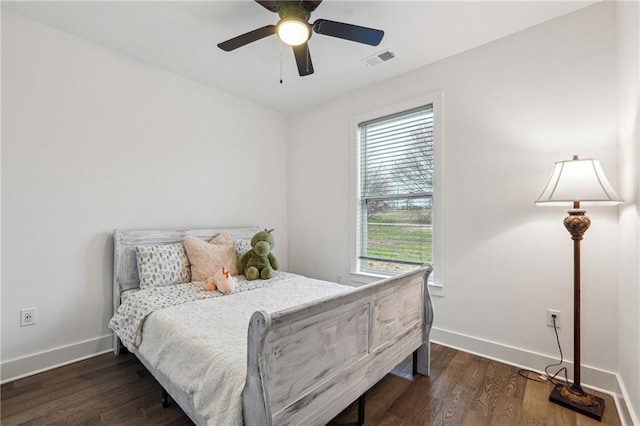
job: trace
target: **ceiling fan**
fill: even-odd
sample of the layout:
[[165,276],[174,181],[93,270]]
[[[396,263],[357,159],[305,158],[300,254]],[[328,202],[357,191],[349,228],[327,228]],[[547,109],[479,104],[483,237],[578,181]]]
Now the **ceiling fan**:
[[268,25],[246,33],[218,44],[219,48],[225,51],[231,51],[276,33],[283,42],[292,46],[300,77],[313,74],[314,70],[307,42],[311,36],[313,32],[320,34],[352,41],[373,46],[377,46],[381,41],[384,35],[384,31],[376,29],[323,19],[316,20],[313,24],[309,23],[310,15],[320,4],[323,0],[254,0],[269,11],[279,14],[280,19],[277,25]]

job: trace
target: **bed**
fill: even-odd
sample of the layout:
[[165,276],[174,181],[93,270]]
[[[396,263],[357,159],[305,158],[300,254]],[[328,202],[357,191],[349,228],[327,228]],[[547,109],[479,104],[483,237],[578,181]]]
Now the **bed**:
[[[125,338],[129,350],[135,354],[171,397],[196,424],[241,424],[252,425],[325,424],[358,398],[408,356],[414,355],[414,372],[429,376],[429,337],[433,316],[427,281],[433,267],[426,265],[419,269],[357,288],[347,287],[279,271],[271,280],[240,281],[235,293],[223,296],[201,291],[201,283],[180,284],[166,287],[166,293],[190,294],[184,303],[164,307],[142,316],[135,338],[118,329],[114,334],[114,353],[120,353]],[[181,243],[186,235],[206,240],[226,231],[236,240],[249,240],[260,229],[256,227],[165,231],[114,231],[114,313],[125,312],[134,300],[148,297],[140,286],[135,247]]]

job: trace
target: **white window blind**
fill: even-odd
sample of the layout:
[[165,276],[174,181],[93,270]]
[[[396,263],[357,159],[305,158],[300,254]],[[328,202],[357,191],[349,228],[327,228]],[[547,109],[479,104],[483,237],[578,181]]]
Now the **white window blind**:
[[358,127],[360,152],[359,195],[359,247],[360,269],[364,271],[400,272],[432,261],[432,230],[433,166],[433,105],[426,105],[418,108],[360,123]]

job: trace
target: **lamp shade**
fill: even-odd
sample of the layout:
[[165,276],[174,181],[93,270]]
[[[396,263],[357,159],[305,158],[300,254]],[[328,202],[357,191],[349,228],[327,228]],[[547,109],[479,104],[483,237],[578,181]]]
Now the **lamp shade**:
[[615,205],[623,202],[609,183],[598,160],[590,159],[579,159],[576,155],[572,160],[556,162],[548,182],[542,193],[536,201],[535,205],[555,205],[560,206],[571,205],[575,202],[579,202],[584,205]]
[[308,24],[296,18],[284,18],[277,24],[277,32],[280,39],[285,43],[292,46],[300,45],[308,40],[310,36],[310,28]]

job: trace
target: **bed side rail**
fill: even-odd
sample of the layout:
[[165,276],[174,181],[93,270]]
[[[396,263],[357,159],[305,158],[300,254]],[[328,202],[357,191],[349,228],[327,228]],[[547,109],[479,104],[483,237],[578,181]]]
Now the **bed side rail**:
[[245,425],[325,424],[339,413],[413,352],[418,349],[418,373],[429,375],[429,336],[433,315],[427,283],[432,267],[428,265],[420,269],[358,288],[351,292],[334,296],[271,314],[256,311],[250,320],[248,339],[248,364],[246,384],[243,393],[243,412]]

